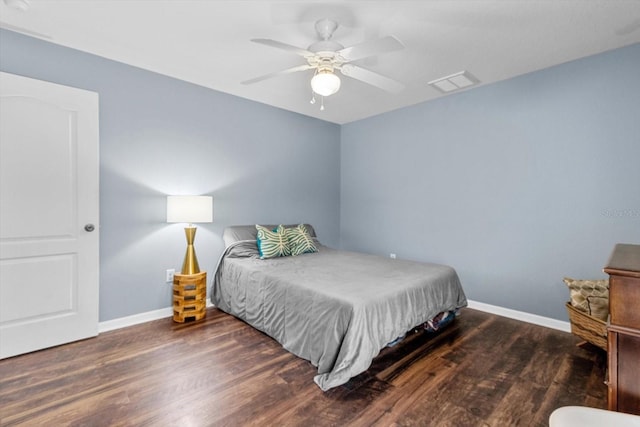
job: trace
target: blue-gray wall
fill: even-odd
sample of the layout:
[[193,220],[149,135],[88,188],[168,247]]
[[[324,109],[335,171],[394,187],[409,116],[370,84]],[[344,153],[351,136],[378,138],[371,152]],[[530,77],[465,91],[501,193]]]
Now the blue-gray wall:
[[563,304],[569,297],[561,278],[606,278],[602,271],[616,242],[640,243],[640,44],[631,46],[482,87],[346,125],[341,127],[341,244],[343,248],[424,261],[435,261],[455,266],[470,299],[482,302],[563,320],[567,318]]
[[566,321],[563,305],[569,295],[561,280],[564,275],[580,278],[606,277],[601,271],[615,242],[640,243],[640,84],[637,77],[640,66],[640,44],[624,48],[339,127],[108,60],[6,31],[0,30],[0,70],[99,92],[100,98],[100,152],[101,232],[100,321],[104,321],[170,306],[170,287],[164,283],[164,269],[180,268],[185,246],[181,225],[165,223],[165,194],[209,194],[214,196],[214,223],[199,225],[196,247],[202,269],[212,271],[222,250],[221,232],[225,225],[243,223],[309,222],[315,225],[322,241],[328,245],[403,258],[446,263],[455,266],[471,299]]
[[339,244],[340,130],[339,126],[232,96],[109,60],[0,29],[0,70],[97,92],[100,98],[100,320],[104,321],[171,306],[171,288],[165,281],[165,269],[180,269],[186,246],[183,225],[166,223],[166,194],[205,194],[214,196],[214,224],[199,224],[195,244],[201,268],[212,272],[223,248],[221,237],[224,225],[236,224],[308,222],[314,224],[322,241],[334,246]]

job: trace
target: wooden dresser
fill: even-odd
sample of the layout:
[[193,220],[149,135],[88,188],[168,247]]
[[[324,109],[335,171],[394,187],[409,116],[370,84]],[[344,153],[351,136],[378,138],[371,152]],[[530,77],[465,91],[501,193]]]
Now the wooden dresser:
[[609,300],[610,316],[608,326],[608,410],[637,414],[640,415],[640,245],[617,244],[604,270],[610,277],[609,288]]

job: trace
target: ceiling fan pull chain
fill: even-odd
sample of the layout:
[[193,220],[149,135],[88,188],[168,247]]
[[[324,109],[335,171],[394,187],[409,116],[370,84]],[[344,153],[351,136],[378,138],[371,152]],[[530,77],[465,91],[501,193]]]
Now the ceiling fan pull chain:
[[324,111],[325,107],[324,106],[324,96],[321,96],[321,104],[320,111]]
[[[311,88],[311,92],[312,96],[310,102],[310,104],[314,105],[316,102],[315,95],[315,91],[314,93],[313,88]],[[314,77],[316,73],[317,75],[317,68],[314,72]]]

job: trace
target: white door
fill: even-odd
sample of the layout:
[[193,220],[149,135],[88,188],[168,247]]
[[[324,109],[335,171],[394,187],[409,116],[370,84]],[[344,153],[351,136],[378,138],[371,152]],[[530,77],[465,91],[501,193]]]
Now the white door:
[[98,94],[92,92],[0,72],[0,359],[97,335],[98,331],[99,258],[98,207],[99,200],[98,175]]

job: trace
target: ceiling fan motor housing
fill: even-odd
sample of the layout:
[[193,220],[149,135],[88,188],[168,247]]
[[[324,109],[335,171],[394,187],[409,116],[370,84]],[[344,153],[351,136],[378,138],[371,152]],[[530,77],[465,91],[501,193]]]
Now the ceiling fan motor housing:
[[344,48],[344,46],[337,42],[330,40],[323,40],[314,43],[309,46],[308,50],[314,53],[329,52],[335,52],[340,50]]
[[338,26],[337,22],[330,19],[325,18],[318,20],[315,24],[315,28],[319,36],[323,40],[329,40]]

